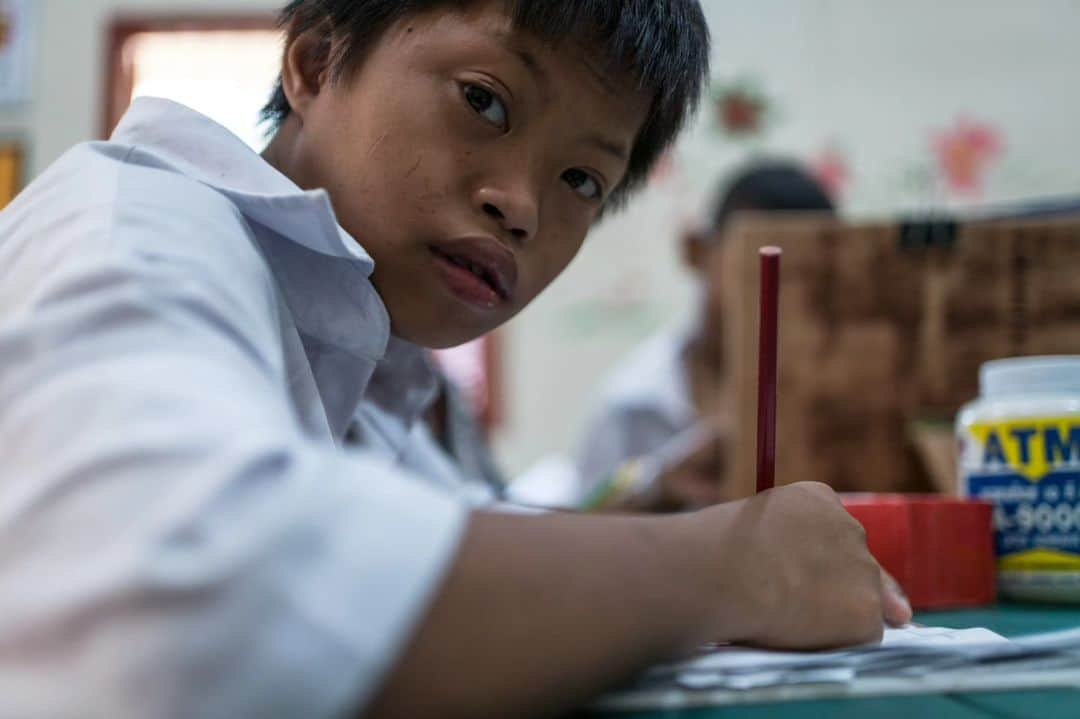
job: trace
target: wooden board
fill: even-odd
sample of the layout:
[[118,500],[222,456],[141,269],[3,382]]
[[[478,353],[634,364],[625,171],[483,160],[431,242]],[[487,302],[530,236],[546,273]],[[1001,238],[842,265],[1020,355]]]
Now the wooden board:
[[777,482],[820,480],[841,491],[928,491],[948,488],[949,479],[932,478],[916,441],[921,428],[936,426],[948,434],[956,410],[978,394],[978,369],[984,361],[1002,357],[1045,354],[1080,354],[1080,218],[960,223],[951,246],[920,246],[926,228],[910,231],[895,223],[849,225],[821,218],[743,216],[728,235],[722,267],[725,298],[725,336],[736,418],[730,481],[746,495],[753,491],[755,462],[758,247],[772,243],[784,250],[781,282],[778,385]]

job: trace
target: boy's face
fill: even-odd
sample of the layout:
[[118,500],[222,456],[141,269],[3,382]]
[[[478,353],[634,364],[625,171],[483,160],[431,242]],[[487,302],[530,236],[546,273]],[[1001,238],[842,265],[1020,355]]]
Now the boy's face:
[[723,275],[727,254],[723,231],[719,230],[687,232],[682,238],[684,263],[696,275],[701,287],[699,312],[701,325],[700,330],[703,337],[722,337],[724,310],[724,288]]
[[387,306],[395,335],[428,347],[454,346],[484,334],[509,319],[535,298],[572,261],[606,199],[623,178],[631,149],[649,109],[649,100],[626,79],[601,76],[586,50],[568,42],[555,48],[513,30],[500,2],[486,2],[461,12],[445,10],[409,17],[388,29],[349,79],[333,85],[322,80],[306,104],[293,102],[293,136],[285,150],[287,171],[301,186],[326,188],[342,225],[375,259],[374,283]]

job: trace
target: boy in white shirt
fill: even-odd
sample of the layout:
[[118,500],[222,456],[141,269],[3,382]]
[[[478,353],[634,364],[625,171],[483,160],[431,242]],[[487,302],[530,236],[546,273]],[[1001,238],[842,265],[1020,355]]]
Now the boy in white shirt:
[[[699,298],[692,325],[680,331],[666,330],[647,340],[616,367],[599,389],[596,407],[581,442],[576,462],[581,492],[606,509],[629,508],[679,510],[696,509],[731,497],[723,483],[732,415],[723,343],[724,317],[722,290],[723,238],[733,217],[744,210],[759,213],[795,212],[833,214],[834,206],[823,187],[798,163],[781,160],[757,160],[743,167],[724,180],[711,204],[705,227],[686,232],[682,238],[684,262],[698,280]],[[632,472],[636,467],[650,474],[636,482],[637,491],[607,492],[621,467]]]
[[[294,0],[286,9],[282,86],[272,106],[277,132],[262,159],[208,119],[167,101],[138,100],[109,142],[77,146],[44,173],[0,217],[0,537],[0,692],[18,717],[328,717],[360,712],[372,717],[539,716],[566,710],[650,664],[714,639],[803,648],[873,641],[885,619],[906,620],[907,608],[883,587],[860,530],[825,487],[795,484],[749,500],[679,517],[510,516],[476,511],[446,492],[413,480],[387,462],[375,439],[390,450],[432,389],[412,365],[414,346],[450,346],[488,331],[521,310],[567,265],[602,210],[638,186],[693,104],[706,73],[707,32],[695,0],[405,2],[401,0]],[[379,407],[361,420],[373,450],[351,453],[340,446],[364,399]]]

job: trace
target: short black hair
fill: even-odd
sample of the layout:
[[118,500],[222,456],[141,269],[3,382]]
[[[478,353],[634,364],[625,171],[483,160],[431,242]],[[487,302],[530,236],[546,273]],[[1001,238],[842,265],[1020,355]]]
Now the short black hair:
[[737,171],[733,176],[722,183],[715,197],[709,217],[711,232],[719,232],[735,212],[747,210],[765,212],[780,211],[810,211],[835,212],[835,207],[826,190],[809,172],[796,162],[783,160],[757,161]]
[[[640,90],[652,97],[651,109],[632,149],[625,178],[611,196],[616,204],[645,182],[650,170],[696,110],[709,72],[709,32],[698,0],[506,0],[507,13],[516,28],[551,44],[569,38],[583,41],[586,47],[597,47],[607,68],[630,73]],[[477,0],[292,0],[283,8],[278,21],[286,31],[288,42],[307,30],[326,27],[325,44],[331,81],[336,81],[359,65],[367,51],[390,26],[404,17],[445,6],[461,11]],[[261,114],[275,130],[292,111],[279,80]],[[332,58],[328,53],[335,44],[341,48]]]

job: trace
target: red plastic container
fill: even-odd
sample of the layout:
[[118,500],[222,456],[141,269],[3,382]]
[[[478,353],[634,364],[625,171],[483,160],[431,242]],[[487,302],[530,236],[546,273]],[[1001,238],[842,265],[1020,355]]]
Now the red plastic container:
[[914,609],[940,609],[991,604],[995,599],[996,585],[992,522],[992,505],[987,502],[932,495],[866,494],[840,495],[844,506],[866,529],[868,546],[874,557],[901,584]]

